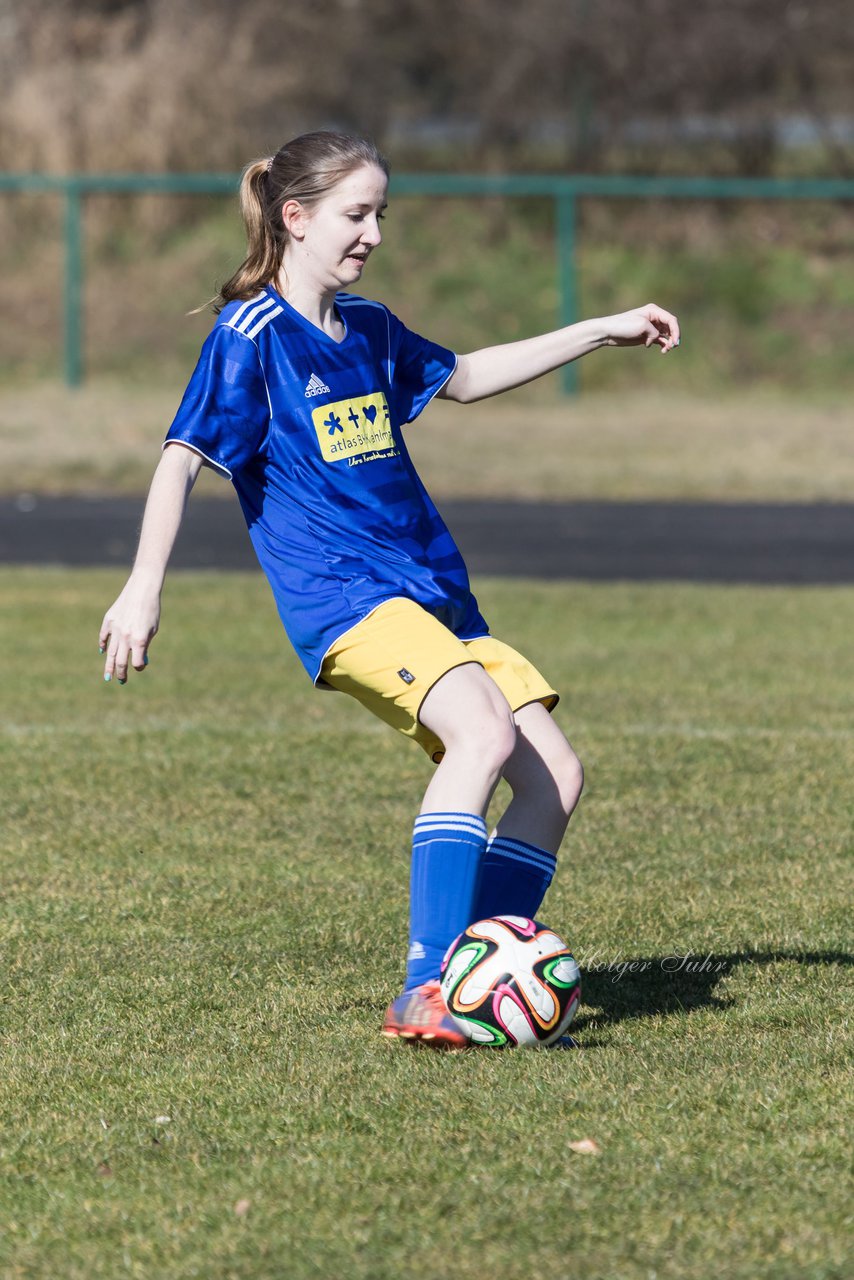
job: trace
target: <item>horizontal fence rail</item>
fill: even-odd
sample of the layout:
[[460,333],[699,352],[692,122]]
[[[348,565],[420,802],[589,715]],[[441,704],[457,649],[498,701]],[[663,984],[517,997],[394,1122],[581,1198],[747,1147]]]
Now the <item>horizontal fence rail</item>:
[[[555,202],[559,325],[572,324],[578,317],[577,250],[577,201],[583,197],[724,200],[735,199],[843,201],[854,199],[854,179],[799,179],[625,176],[617,175],[493,175],[437,174],[403,174],[392,177],[391,190],[397,196],[460,197],[496,196],[552,198]],[[59,195],[65,202],[64,232],[65,256],[63,301],[64,373],[66,384],[74,388],[83,382],[83,312],[84,278],[83,223],[85,198],[95,194],[236,195],[240,175],[228,174],[96,174],[61,176],[38,174],[0,173],[0,192]],[[578,392],[578,373],[574,362],[562,370],[562,386],[567,395]]]

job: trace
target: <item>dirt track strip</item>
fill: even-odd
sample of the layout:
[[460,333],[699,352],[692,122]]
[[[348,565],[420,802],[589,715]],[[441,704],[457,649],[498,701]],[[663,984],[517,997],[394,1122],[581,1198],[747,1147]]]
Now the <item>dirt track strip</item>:
[[[566,504],[479,501],[444,501],[439,505],[464,554],[472,574],[591,580],[668,580],[784,584],[854,584],[854,504],[805,504],[625,503],[579,502]],[[99,498],[22,497],[0,501],[0,563],[128,567],[134,553],[143,500]],[[257,565],[236,500],[192,500],[172,560],[173,568],[256,569]]]

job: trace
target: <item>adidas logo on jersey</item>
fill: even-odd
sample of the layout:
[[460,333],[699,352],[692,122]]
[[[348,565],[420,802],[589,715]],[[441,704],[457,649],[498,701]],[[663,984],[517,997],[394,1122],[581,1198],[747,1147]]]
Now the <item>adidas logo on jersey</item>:
[[304,394],[307,399],[324,393],[329,393],[330,389],[316,374],[312,373],[308,383],[306,386]]

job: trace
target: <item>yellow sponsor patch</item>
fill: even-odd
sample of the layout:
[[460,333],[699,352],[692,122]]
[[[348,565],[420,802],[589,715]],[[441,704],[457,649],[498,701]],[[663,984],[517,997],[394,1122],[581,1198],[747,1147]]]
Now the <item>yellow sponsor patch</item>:
[[338,401],[312,410],[312,418],[324,460],[334,462],[349,457],[395,448],[388,405],[383,392]]

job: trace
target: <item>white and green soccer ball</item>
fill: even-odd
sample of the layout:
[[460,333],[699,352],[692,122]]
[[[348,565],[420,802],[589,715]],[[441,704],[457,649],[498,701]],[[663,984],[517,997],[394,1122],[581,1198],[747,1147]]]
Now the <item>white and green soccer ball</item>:
[[581,983],[578,965],[565,942],[545,924],[521,917],[508,915],[482,920],[471,925],[451,945],[444,957],[441,974],[441,991],[451,1016],[474,1044],[495,1047],[546,1047],[558,1041],[571,1023],[581,998]]

